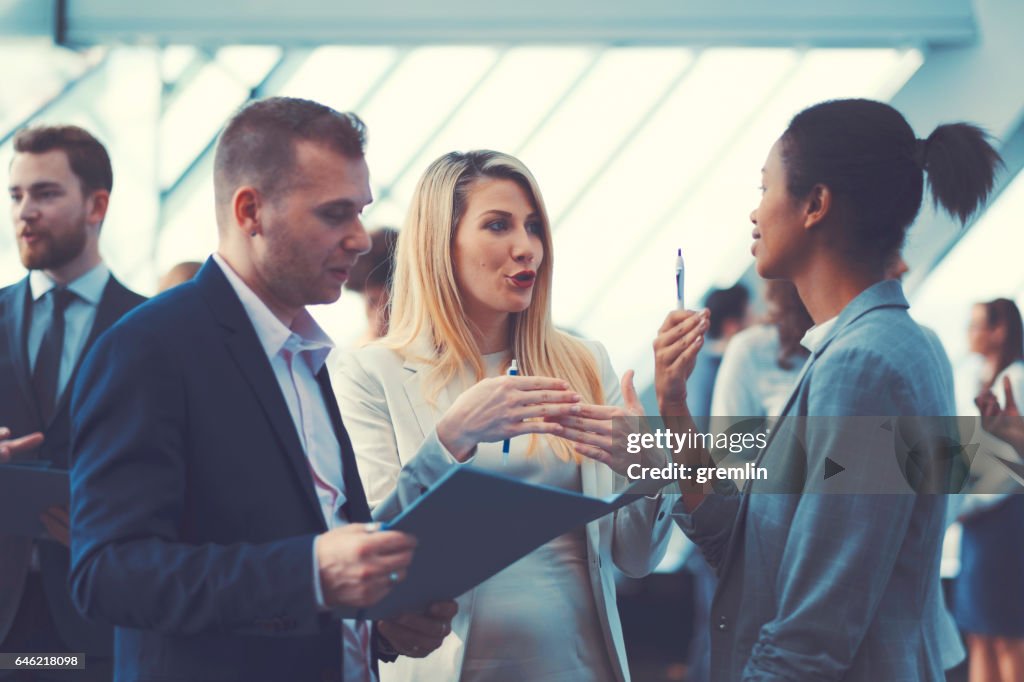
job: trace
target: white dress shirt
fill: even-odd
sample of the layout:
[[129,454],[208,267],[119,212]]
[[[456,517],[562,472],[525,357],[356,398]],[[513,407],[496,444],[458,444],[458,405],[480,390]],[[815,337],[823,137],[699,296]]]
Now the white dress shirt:
[[811,327],[804,335],[801,340],[801,345],[813,354],[828,335],[838,320],[838,315],[822,323]]
[[[81,354],[94,323],[98,307],[105,288],[110,278],[110,272],[105,264],[101,263],[68,284],[67,289],[75,294],[68,304],[64,314],[65,331],[55,403],[59,401],[68,383]],[[51,322],[53,310],[53,298],[47,295],[57,284],[42,270],[32,270],[29,276],[29,285],[32,302],[31,317],[28,333],[28,355],[30,372],[34,369],[42,339]]]
[[[301,445],[308,459],[321,509],[329,529],[345,525],[349,521],[343,516],[342,508],[346,500],[341,448],[333,427],[316,375],[323,367],[334,344],[304,308],[290,328],[286,327],[219,254],[214,253],[213,258],[238,296],[266,353],[286,402]],[[365,682],[375,679],[369,664],[371,656],[369,630],[366,623],[343,619],[342,626],[345,660],[351,662],[344,667],[344,682]],[[325,607],[313,542],[314,583],[318,606]],[[357,660],[361,665],[352,665]]]

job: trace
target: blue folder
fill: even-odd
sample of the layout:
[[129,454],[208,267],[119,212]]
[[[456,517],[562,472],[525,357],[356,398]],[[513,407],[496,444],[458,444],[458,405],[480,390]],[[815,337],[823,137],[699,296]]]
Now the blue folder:
[[39,518],[46,509],[55,506],[66,506],[69,501],[70,492],[69,479],[67,470],[47,468],[48,462],[25,462],[0,465],[0,535],[8,535],[38,537],[46,536],[45,530]]
[[365,610],[344,609],[339,611],[341,616],[375,619],[387,618],[401,613],[422,611],[431,602],[452,599],[466,592],[550,540],[638,499],[634,486],[608,499],[595,498],[553,487],[533,484],[469,466],[461,466],[452,470],[384,528],[407,532],[417,538],[418,544],[406,576],[383,600]]

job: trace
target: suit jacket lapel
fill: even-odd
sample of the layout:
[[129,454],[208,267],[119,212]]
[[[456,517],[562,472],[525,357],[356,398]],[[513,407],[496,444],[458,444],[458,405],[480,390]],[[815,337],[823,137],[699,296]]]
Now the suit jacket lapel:
[[410,409],[415,418],[420,430],[420,437],[424,438],[435,426],[437,418],[425,395],[424,386],[425,370],[414,369],[404,382],[403,386]]
[[130,292],[111,275],[106,285],[98,305],[96,315],[85,344],[76,364],[76,370],[93,343],[100,335],[112,326],[129,310],[134,307],[134,303],[128,303],[125,299]]
[[[428,385],[427,377],[432,366],[428,363],[408,358],[402,366],[408,374],[403,385],[410,409],[415,417],[420,430],[420,439],[425,438],[435,427],[436,423],[454,401],[453,391],[457,390],[457,379],[449,382],[440,389],[432,405],[428,398],[435,388]],[[422,346],[426,344],[418,344],[418,348],[414,347],[411,354],[426,357],[431,353]]]
[[321,528],[326,529],[320,504],[316,495],[308,460],[302,448],[286,403],[269,361],[244,308],[218,265],[210,258],[194,279],[215,316],[223,327],[226,347],[256,399],[260,404],[303,491],[303,495]]
[[343,508],[349,522],[368,522],[372,519],[359,474],[353,448],[343,422],[330,381],[326,365],[318,373],[316,377],[338,441],[340,445],[346,502]]
[[111,275],[106,285],[98,305],[95,317],[91,328],[66,385],[58,398],[52,419],[56,419],[67,406],[78,371],[91,347],[97,338],[114,324],[135,305],[134,296]]
[[17,387],[24,399],[32,404],[38,416],[39,412],[34,392],[31,387],[30,370],[27,349],[28,321],[27,316],[29,308],[30,289],[27,277],[20,282],[12,293],[8,314],[9,318],[4,326],[8,329],[8,344],[12,357],[12,363],[16,379]]

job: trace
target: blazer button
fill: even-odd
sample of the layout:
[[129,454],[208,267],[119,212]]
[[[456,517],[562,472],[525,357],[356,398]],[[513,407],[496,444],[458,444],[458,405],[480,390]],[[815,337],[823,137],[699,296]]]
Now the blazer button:
[[657,519],[660,521],[661,520],[665,517],[665,512],[663,511],[661,511],[658,515]]
[[717,625],[717,629],[721,632],[726,632],[728,629],[728,621],[726,616],[721,616]]

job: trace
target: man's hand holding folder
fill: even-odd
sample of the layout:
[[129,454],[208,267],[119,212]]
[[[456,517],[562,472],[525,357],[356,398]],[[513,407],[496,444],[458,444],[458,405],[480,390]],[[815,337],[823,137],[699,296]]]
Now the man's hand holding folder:
[[379,601],[403,579],[413,556],[416,540],[413,536],[395,531],[376,531],[376,524],[349,524],[330,530],[317,538],[315,549],[325,604],[330,607],[341,605],[367,607]]

